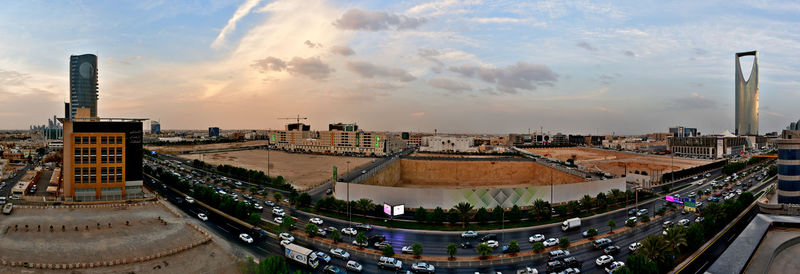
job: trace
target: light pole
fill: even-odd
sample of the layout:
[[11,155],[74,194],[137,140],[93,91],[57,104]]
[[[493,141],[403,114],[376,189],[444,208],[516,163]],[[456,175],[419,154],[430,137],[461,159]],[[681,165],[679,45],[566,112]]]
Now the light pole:
[[268,158],[267,175],[268,179],[270,176],[270,149],[269,142],[267,146]]
[[554,189],[553,184],[553,173],[552,169],[549,170],[551,171],[550,174],[551,175],[550,177],[551,195],[550,203],[552,204],[554,203],[553,198],[553,193]]
[[[347,183],[347,200],[348,212],[349,222],[348,224],[351,228],[352,226],[352,219],[351,210],[350,206],[351,206],[349,195],[349,187],[351,182],[349,180]],[[346,161],[346,172],[345,176],[347,176],[348,173],[349,175],[349,168],[350,160]]]

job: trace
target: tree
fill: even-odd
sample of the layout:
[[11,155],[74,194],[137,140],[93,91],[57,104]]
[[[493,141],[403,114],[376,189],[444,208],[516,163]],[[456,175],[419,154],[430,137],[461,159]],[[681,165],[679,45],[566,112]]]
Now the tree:
[[516,240],[511,240],[508,245],[508,252],[514,254],[518,253],[520,250],[520,248]]
[[420,207],[414,211],[414,216],[415,220],[419,223],[423,223],[427,220],[428,216],[427,212],[421,207]]
[[374,204],[371,199],[364,198],[357,200],[356,206],[362,213],[365,218],[366,214],[370,211],[374,210],[375,205]]
[[273,197],[277,203],[278,202],[282,199],[282,194],[278,192],[274,192],[273,195]]
[[454,258],[457,254],[458,250],[458,246],[454,243],[449,243],[446,248],[446,251],[448,255],[450,258]]
[[436,225],[441,225],[445,220],[446,216],[444,210],[440,207],[436,207],[433,212],[430,216],[430,222]]
[[616,222],[612,219],[610,219],[607,224],[607,225],[610,229],[611,233],[613,233],[613,230],[616,226]]
[[704,196],[704,191],[702,190],[698,190],[697,192],[698,200],[703,194]]
[[563,205],[558,205],[560,206],[556,206],[555,209],[556,213],[561,217],[565,217],[567,215],[568,211],[568,210],[567,206]]
[[387,245],[383,247],[382,252],[383,256],[390,257],[394,256],[395,254],[394,250],[391,244],[387,244]]
[[607,208],[608,204],[608,200],[605,193],[601,192],[599,193],[598,193],[595,199],[596,204],[598,205],[596,206],[602,210],[604,210]]
[[496,206],[492,211],[492,219],[498,223],[503,221],[504,214],[504,210],[501,206],[497,205]]
[[248,219],[248,223],[252,224],[257,226],[261,221],[261,215],[258,213],[253,213],[249,215]]
[[566,248],[570,246],[570,241],[567,237],[563,237],[559,239],[559,246],[562,248]]
[[611,189],[610,193],[609,194],[610,197],[616,206],[618,204],[619,200],[623,198],[624,196],[624,195],[621,190],[617,189]]
[[309,223],[305,226],[305,230],[309,237],[313,237],[312,238],[317,234],[318,228],[316,225],[317,224]]
[[287,231],[291,230],[295,223],[296,222],[294,218],[293,219],[290,215],[286,215],[283,219],[283,221],[280,225],[279,227],[280,227],[282,231]]
[[541,199],[536,199],[533,204],[531,212],[531,215],[536,216],[537,222],[542,220],[542,218],[546,219],[546,220],[551,218],[551,207],[549,203]]
[[489,245],[485,243],[481,243],[477,245],[476,250],[476,251],[482,259],[483,259],[488,256],[493,252],[492,248],[488,246]]
[[669,229],[664,237],[665,240],[668,244],[670,249],[676,256],[680,255],[680,248],[687,245],[686,234],[686,229],[682,226],[674,226]]
[[598,232],[596,228],[589,228],[587,231],[587,236],[590,238],[595,237],[598,233]]
[[533,242],[533,247],[532,247],[535,252],[538,253],[544,250],[545,248],[545,247],[542,242],[535,242],[534,244]]
[[310,205],[311,203],[311,197],[308,193],[304,192],[298,197],[297,203],[299,207],[306,207]]
[[521,210],[517,205],[514,205],[511,209],[508,214],[508,218],[510,222],[516,223],[520,221],[522,217],[523,212]]
[[487,223],[490,217],[490,213],[483,207],[479,208],[475,215],[475,219],[479,224],[484,225]]
[[367,243],[367,239],[366,235],[362,232],[358,232],[355,238],[356,243],[358,243],[360,247],[365,244]]
[[649,235],[641,242],[642,246],[636,251],[644,256],[649,259],[657,262],[664,261],[666,257],[669,252],[669,247],[665,241],[664,238],[659,235]]
[[650,221],[650,218],[648,214],[642,214],[641,219],[643,223],[646,223]]
[[700,247],[705,241],[703,228],[701,223],[694,223],[686,230],[686,238],[689,250],[694,250]]
[[421,256],[423,253],[423,246],[419,243],[415,243],[411,245],[412,253],[412,254],[417,257]]
[[659,272],[658,265],[653,261],[648,258],[642,254],[635,253],[630,256],[628,256],[625,262],[625,266],[633,273],[652,274],[658,274]]
[[331,239],[336,243],[337,243],[341,242],[342,236],[341,237],[341,233],[338,229],[334,228],[331,232]]
[[587,213],[591,210],[593,205],[593,201],[592,197],[588,195],[584,195],[580,200],[583,205],[583,206]]
[[469,213],[473,208],[473,206],[466,202],[461,202],[453,207],[453,208],[457,214],[461,217],[462,223],[462,228],[464,228],[467,222],[466,219],[469,215]]
[[576,201],[570,201],[567,205],[567,211],[568,211],[570,215],[576,215],[580,214],[580,206],[578,202]]

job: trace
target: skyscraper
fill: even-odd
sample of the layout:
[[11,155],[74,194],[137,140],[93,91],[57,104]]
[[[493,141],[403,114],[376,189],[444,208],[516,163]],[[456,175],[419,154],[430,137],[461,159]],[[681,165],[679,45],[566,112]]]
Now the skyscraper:
[[97,112],[98,87],[97,68],[97,56],[92,54],[86,54],[82,55],[70,55],[70,96],[71,116],[75,117],[78,108],[90,108],[90,117],[98,117]]
[[[758,135],[758,55],[757,51],[751,51],[747,52],[735,53],[736,78],[735,87],[735,134],[740,136],[749,135]],[[740,60],[740,56],[754,56],[752,68],[749,76],[746,81],[741,70]]]

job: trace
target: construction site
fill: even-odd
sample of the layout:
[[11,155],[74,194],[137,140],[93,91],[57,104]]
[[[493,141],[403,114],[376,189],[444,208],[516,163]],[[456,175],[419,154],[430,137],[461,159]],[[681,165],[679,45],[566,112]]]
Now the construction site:
[[691,159],[667,156],[643,154],[581,147],[560,147],[558,148],[526,148],[525,150],[545,158],[552,159],[564,162],[573,162],[582,169],[589,172],[599,172],[608,174],[614,177],[619,177],[626,173],[631,174],[656,175],[695,167],[711,163],[713,160]]

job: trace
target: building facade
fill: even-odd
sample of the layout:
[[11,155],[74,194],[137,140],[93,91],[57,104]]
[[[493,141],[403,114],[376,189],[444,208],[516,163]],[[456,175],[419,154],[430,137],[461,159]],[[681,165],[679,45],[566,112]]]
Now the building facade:
[[115,121],[96,118],[83,120],[79,119],[64,120],[63,181],[63,188],[62,193],[64,200],[71,201],[123,200],[142,197],[142,120],[119,120]]
[[[751,136],[758,135],[759,123],[758,112],[759,100],[758,91],[759,93],[758,82],[758,51],[751,51],[749,52],[741,52],[735,54],[735,117],[735,135],[740,136],[750,135]],[[740,63],[740,56],[753,56],[753,65],[749,77],[746,79],[744,78]]]
[[419,151],[424,152],[478,152],[478,148],[475,144],[474,137],[448,136],[428,136],[422,138],[422,143],[420,146]]
[[70,56],[70,97],[71,117],[75,117],[79,108],[88,108],[91,117],[98,117],[97,109],[98,91],[98,79],[97,56],[92,54],[85,54],[83,55],[74,55]]
[[728,156],[741,154],[747,148],[747,139],[743,137],[706,136],[698,137],[674,137],[668,138],[668,148],[671,152],[681,156],[699,157],[711,159],[716,159]]
[[209,138],[218,138],[220,135],[220,131],[219,127],[209,127],[208,130],[208,134]]
[[669,127],[669,132],[672,136],[673,137],[695,137],[701,135],[697,132],[697,128],[691,128],[680,126]]
[[151,121],[150,126],[150,133],[153,134],[159,134],[161,133],[161,129],[160,122],[156,121]]
[[783,204],[800,204],[800,130],[784,130],[780,139],[776,140],[778,148],[778,158],[777,162],[778,170],[778,203]]
[[310,126],[300,123],[288,124],[285,130],[273,130],[268,132],[269,140],[270,145],[283,150],[298,152],[355,155],[368,155],[381,156],[387,154],[386,145],[387,134],[380,132],[371,132],[362,130],[352,131],[346,131],[337,129],[326,131],[311,131]]

